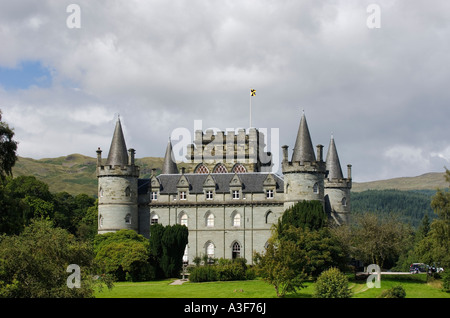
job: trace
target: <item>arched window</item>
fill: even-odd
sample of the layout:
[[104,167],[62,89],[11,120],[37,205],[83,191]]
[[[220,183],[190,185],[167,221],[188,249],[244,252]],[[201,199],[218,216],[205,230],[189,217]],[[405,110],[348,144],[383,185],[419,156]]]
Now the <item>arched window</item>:
[[275,219],[274,221],[274,215],[272,211],[268,211],[265,216],[265,223],[268,224],[274,223]]
[[241,247],[239,243],[238,242],[234,242],[232,246],[232,259],[235,259],[240,257]]
[[99,218],[99,226],[100,228],[103,227],[103,221],[104,219],[102,215],[100,215]]
[[195,173],[202,174],[207,174],[209,173],[209,169],[202,163],[200,163],[195,170]]
[[125,223],[127,224],[131,224],[131,214],[127,214],[125,218]]
[[215,167],[213,172],[216,173],[228,173],[227,169],[226,168],[223,164],[219,163],[221,164],[216,165],[216,167]]
[[129,197],[131,194],[130,186],[129,188],[128,186],[125,190],[125,196]]
[[313,193],[318,194],[319,192],[319,186],[317,182],[316,182],[313,187]]
[[240,227],[241,225],[241,217],[240,213],[236,212],[233,217],[233,223],[232,223],[234,227]]
[[205,225],[208,227],[214,227],[214,220],[215,218],[213,213],[210,212],[206,214],[206,218],[205,221],[206,221]]
[[347,198],[345,197],[343,197],[341,201],[342,206],[347,206]]
[[188,225],[188,217],[186,213],[182,212],[180,215],[179,220],[179,224],[184,225],[187,227]]
[[159,216],[156,214],[152,214],[151,217],[151,225],[156,224],[160,223],[159,222]]
[[103,190],[104,189],[100,188],[99,193],[99,197],[103,197]]
[[215,252],[215,247],[213,243],[211,242],[207,242],[206,245],[206,254],[208,258],[208,262],[212,262],[213,258],[214,260]]
[[246,173],[247,171],[244,165],[243,165],[239,163],[238,163],[236,164],[235,164],[232,170],[233,173]]
[[186,245],[184,252],[183,258],[183,262],[184,264],[188,264],[188,245]]

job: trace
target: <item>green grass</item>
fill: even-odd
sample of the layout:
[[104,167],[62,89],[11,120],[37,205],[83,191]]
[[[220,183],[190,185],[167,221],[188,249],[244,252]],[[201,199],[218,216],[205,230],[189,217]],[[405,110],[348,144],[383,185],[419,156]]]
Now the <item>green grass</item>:
[[[104,288],[103,291],[95,293],[97,298],[276,298],[276,293],[272,286],[261,280],[221,282],[192,283],[188,282],[181,285],[170,285],[175,279],[147,282],[117,282],[111,290]],[[399,276],[382,276],[381,283],[381,288],[368,289],[365,280],[361,281],[351,281],[349,287],[352,289],[354,298],[377,298],[383,290],[391,288],[396,285],[402,285],[406,292],[406,298],[450,298],[450,293],[443,292],[440,288],[440,281],[436,281],[426,282],[426,275],[409,275],[401,277]],[[313,297],[314,289],[314,282],[306,282],[304,288],[300,290],[297,294],[290,294],[285,297],[289,298],[309,298]]]

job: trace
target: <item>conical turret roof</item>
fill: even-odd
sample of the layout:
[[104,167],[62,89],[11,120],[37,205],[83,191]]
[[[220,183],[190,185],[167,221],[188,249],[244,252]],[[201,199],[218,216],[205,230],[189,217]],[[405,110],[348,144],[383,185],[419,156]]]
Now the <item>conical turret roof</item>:
[[178,174],[179,172],[175,160],[174,162],[174,158],[172,146],[170,138],[169,138],[164,159],[162,171],[162,174]]
[[326,169],[329,171],[328,176],[329,179],[343,179],[343,175],[335,143],[334,138],[332,135],[331,138],[327,154],[326,161]]
[[306,161],[311,162],[315,161],[315,155],[310,135],[305,115],[303,112],[300,123],[295,145],[293,150],[292,161],[293,162],[301,161],[302,162]]
[[118,165],[122,166],[128,164],[128,156],[127,149],[123,133],[121,123],[119,118],[116,123],[115,129],[110,148],[107,160],[105,165],[109,165],[113,166]]

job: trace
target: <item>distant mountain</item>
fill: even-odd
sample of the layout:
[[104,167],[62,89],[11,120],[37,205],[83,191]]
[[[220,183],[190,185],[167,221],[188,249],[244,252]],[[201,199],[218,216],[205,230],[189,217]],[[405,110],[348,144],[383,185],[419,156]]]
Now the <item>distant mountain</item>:
[[444,176],[446,172],[439,173],[433,172],[431,173],[427,173],[419,176],[413,177],[404,177],[360,183],[354,182],[352,188],[352,192],[359,192],[367,190],[383,190],[387,189],[406,190],[435,190],[438,188],[443,189],[448,188],[448,184],[445,180]]
[[[91,195],[97,195],[96,158],[86,156],[79,154],[71,154],[71,155],[54,158],[35,159],[20,157],[13,169],[13,176],[32,175],[49,185],[50,191],[55,192],[60,192],[65,191],[73,195],[81,193],[85,193]],[[352,192],[359,192],[367,190],[382,190],[386,189],[409,190],[425,190],[429,189],[434,190],[438,187],[443,189],[449,187],[444,178],[444,173],[429,173],[414,177],[397,178],[361,183],[354,182]],[[144,157],[146,158],[136,159],[136,163],[140,166],[140,174],[141,178],[147,178],[151,175],[152,169],[156,169],[156,173],[160,174],[163,163],[163,158],[155,157]]]

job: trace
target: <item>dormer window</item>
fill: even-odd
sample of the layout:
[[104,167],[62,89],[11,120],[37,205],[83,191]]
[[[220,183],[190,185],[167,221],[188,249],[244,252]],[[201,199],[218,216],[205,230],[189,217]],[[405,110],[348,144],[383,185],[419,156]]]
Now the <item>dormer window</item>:
[[269,199],[273,199],[274,197],[274,190],[270,189],[266,191],[266,198]]
[[206,200],[212,200],[213,198],[213,191],[209,190],[207,190],[206,193]]
[[158,192],[156,191],[152,191],[151,194],[151,200],[157,200],[158,198]]
[[240,194],[239,190],[232,190],[232,198],[234,199],[238,199],[240,198]]
[[186,200],[186,191],[180,191],[179,194],[180,200]]

